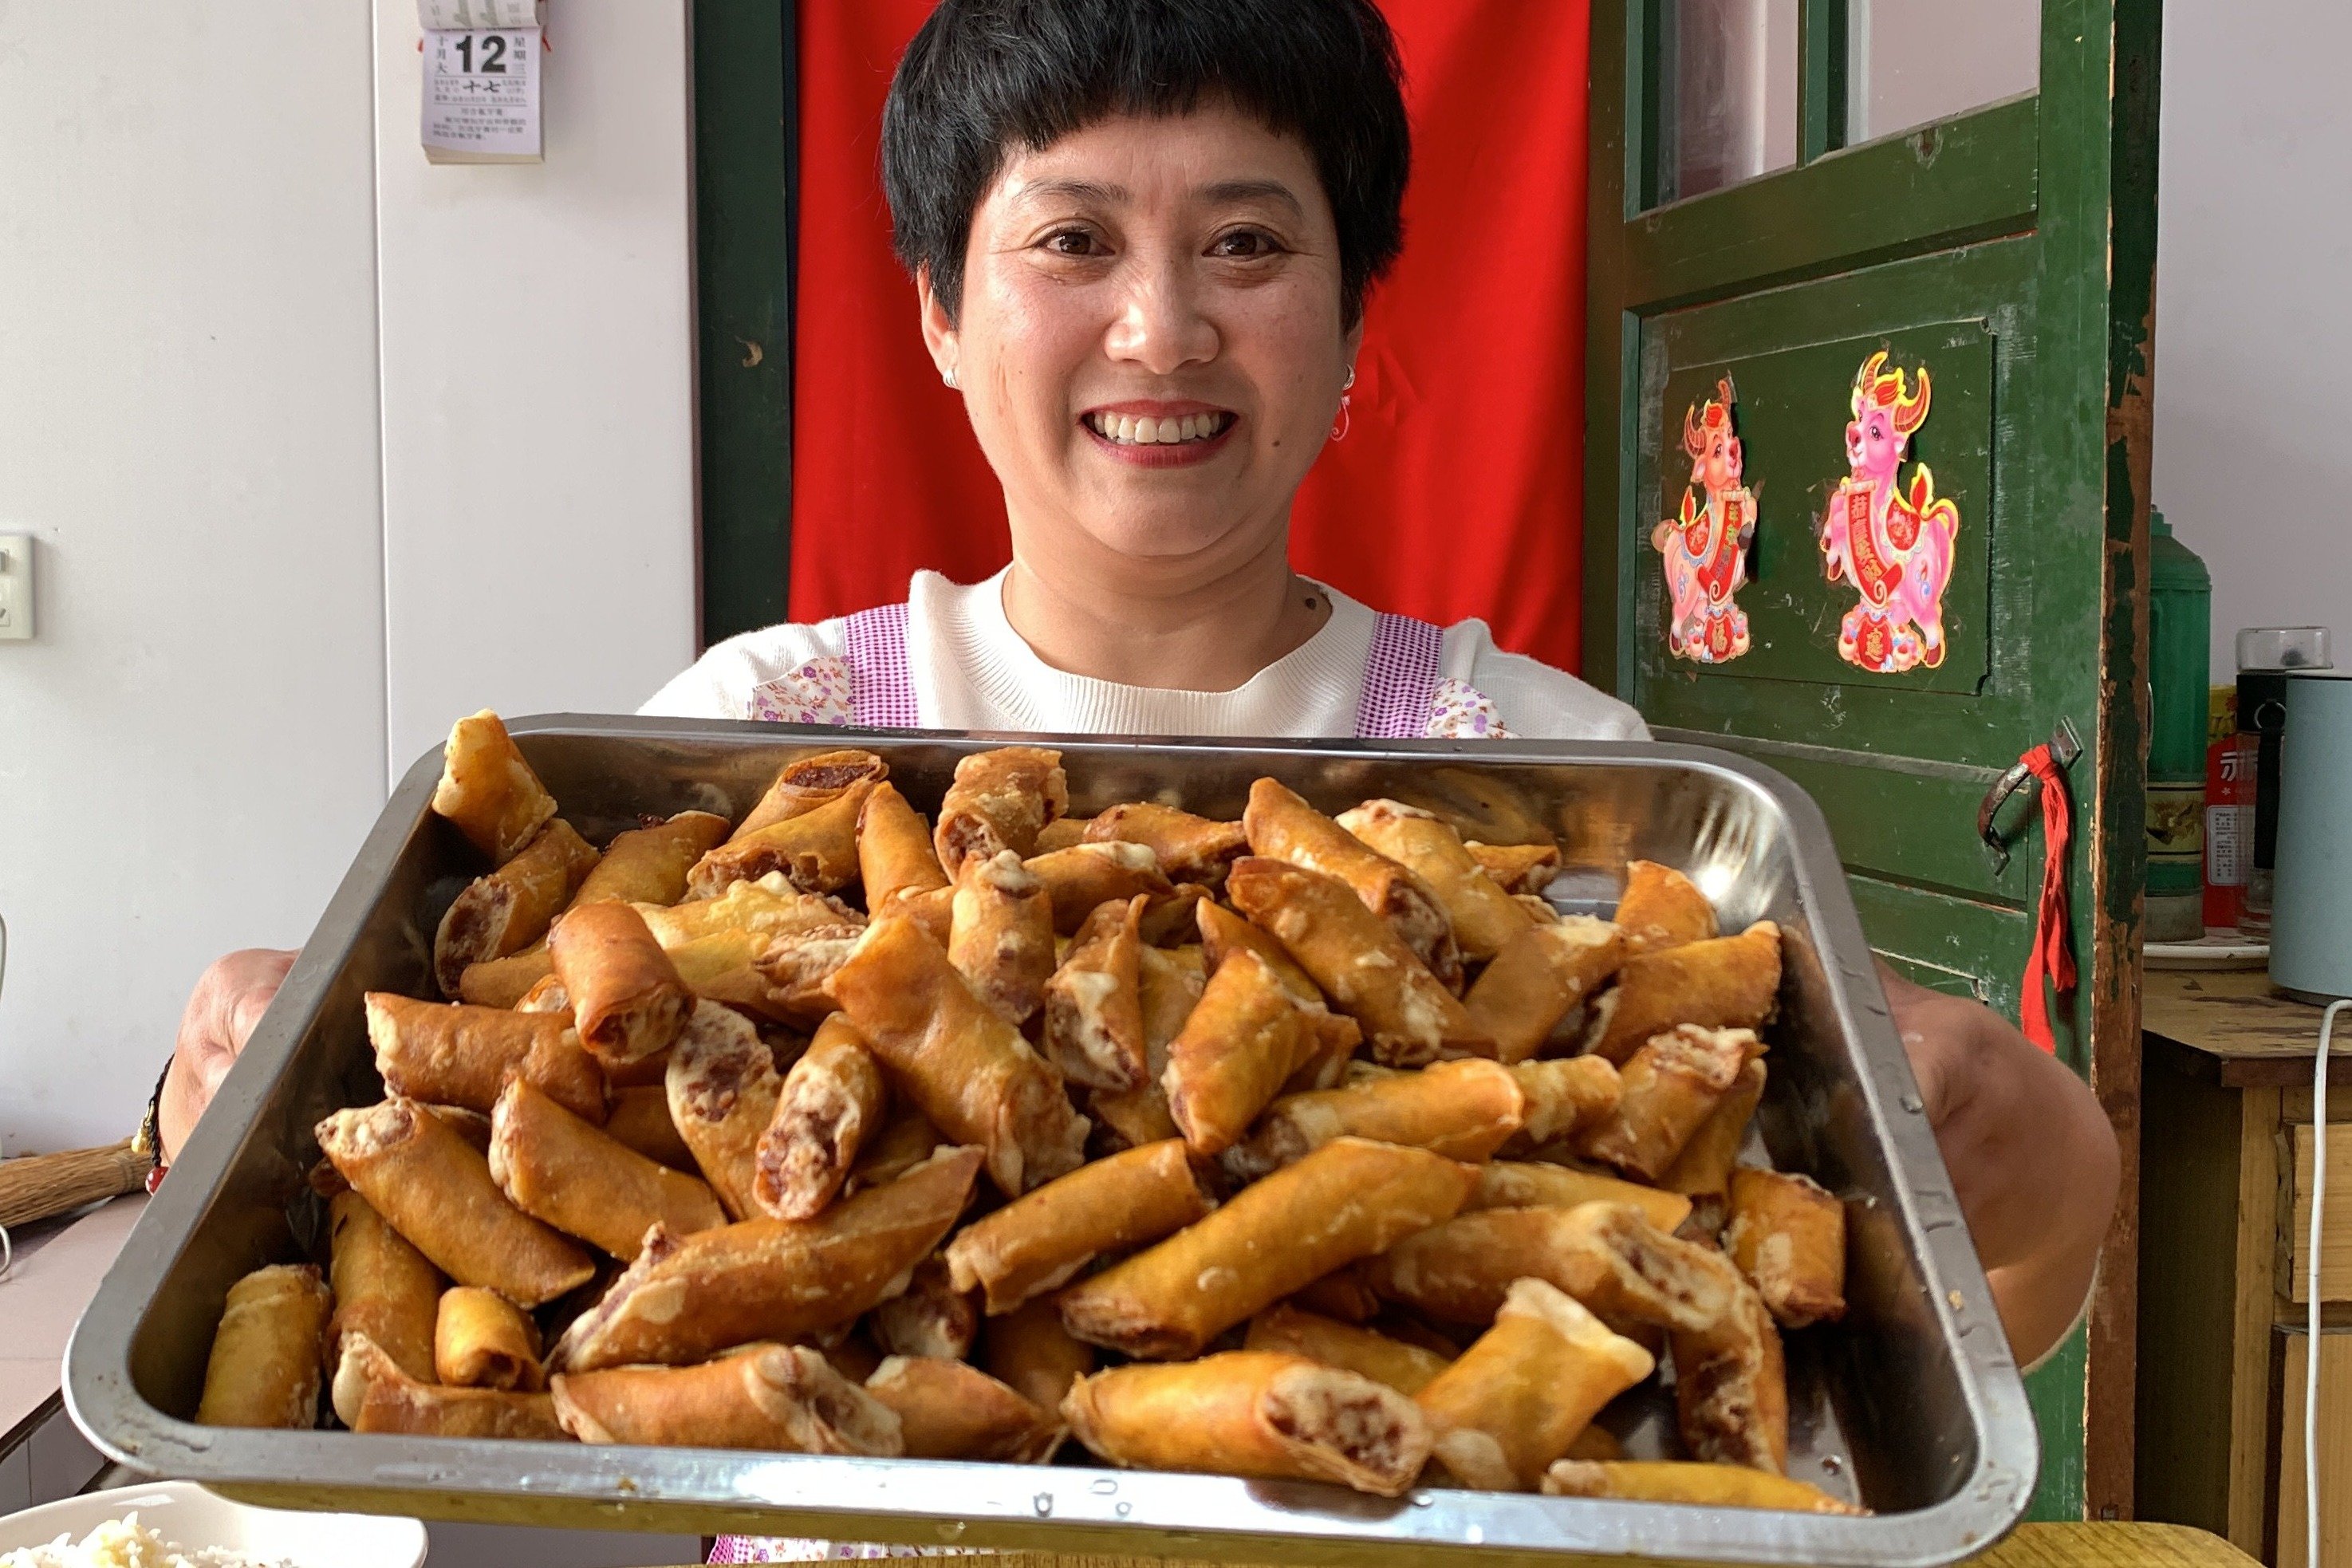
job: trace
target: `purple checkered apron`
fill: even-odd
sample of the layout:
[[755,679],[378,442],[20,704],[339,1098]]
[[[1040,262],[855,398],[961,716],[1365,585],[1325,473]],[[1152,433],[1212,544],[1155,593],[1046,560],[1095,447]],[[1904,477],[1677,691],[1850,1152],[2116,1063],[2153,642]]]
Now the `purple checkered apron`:
[[[1433,624],[1383,612],[1379,615],[1367,659],[1356,724],[1359,738],[1418,739],[1428,731],[1440,669],[1441,629]],[[918,727],[918,710],[906,657],[907,605],[898,603],[847,616],[845,661],[850,666],[855,723],[864,729],[910,729]],[[917,1555],[919,1549],[802,1540],[720,1537],[709,1561],[722,1563]]]
[[[1355,731],[1360,738],[1390,739],[1419,738],[1427,733],[1440,673],[1442,630],[1434,625],[1402,616],[1379,614],[1365,668]],[[919,726],[918,710],[907,659],[908,605],[902,603],[863,611],[846,617],[845,662],[850,668],[855,723],[863,729],[911,729]]]

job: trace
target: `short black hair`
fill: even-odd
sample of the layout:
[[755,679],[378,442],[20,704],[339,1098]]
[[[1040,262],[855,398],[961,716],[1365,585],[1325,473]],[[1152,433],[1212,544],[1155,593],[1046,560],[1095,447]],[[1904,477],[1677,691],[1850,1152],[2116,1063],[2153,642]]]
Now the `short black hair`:
[[1308,149],[1336,218],[1345,325],[1359,321],[1366,290],[1392,264],[1402,244],[1402,202],[1410,166],[1410,137],[1394,36],[1373,0],[941,0],[909,45],[897,69],[883,116],[882,163],[897,252],[911,272],[926,272],[952,313],[959,304],[971,216],[1008,156],[1017,149],[1044,149],[1069,133],[1116,114],[1176,115],[1219,98]]

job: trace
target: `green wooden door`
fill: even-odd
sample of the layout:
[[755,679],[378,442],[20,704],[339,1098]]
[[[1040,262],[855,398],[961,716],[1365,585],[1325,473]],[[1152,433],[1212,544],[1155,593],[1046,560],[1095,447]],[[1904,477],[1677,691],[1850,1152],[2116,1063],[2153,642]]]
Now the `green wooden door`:
[[[2137,983],[2147,412],[2158,7],[2084,0],[1597,0],[1594,5],[1587,507],[1587,673],[1636,704],[1662,734],[1736,748],[1780,770],[1811,791],[1831,819],[1866,930],[1891,963],[1929,984],[1978,995],[2015,1017],[2044,859],[2037,813],[2021,798],[2000,817],[2007,858],[1979,838],[1979,803],[2021,753],[2066,726],[2083,747],[2070,772],[2077,838],[2068,868],[2081,989],[2059,1020],[2060,1052],[2092,1078],[2126,1137],[2126,1194],[2136,1186]],[[2045,1436],[2040,1517],[2129,1517],[2132,1231],[2113,1238],[2094,1318],[2030,1384]],[[1727,416],[1743,462],[1736,485],[1724,468],[1710,400]],[[1822,542],[1832,515],[1849,524],[1834,561]],[[1858,462],[1847,451],[1850,422],[1874,431]]]

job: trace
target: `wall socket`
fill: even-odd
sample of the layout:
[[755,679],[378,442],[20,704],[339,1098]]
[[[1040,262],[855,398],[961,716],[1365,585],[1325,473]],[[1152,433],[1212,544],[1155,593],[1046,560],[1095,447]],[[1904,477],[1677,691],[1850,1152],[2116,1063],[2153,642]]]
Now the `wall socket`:
[[0,534],[0,640],[27,640],[34,637],[34,562],[32,536],[25,534]]

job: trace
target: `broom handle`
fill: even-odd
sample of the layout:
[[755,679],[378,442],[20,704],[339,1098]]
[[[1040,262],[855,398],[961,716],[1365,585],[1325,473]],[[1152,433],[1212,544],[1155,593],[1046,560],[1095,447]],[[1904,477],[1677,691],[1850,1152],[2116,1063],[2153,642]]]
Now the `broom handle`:
[[21,1226],[143,1187],[152,1160],[135,1152],[130,1139],[111,1146],[0,1160],[0,1226]]

